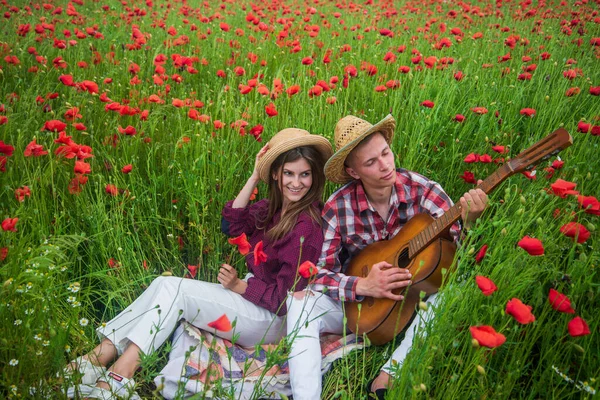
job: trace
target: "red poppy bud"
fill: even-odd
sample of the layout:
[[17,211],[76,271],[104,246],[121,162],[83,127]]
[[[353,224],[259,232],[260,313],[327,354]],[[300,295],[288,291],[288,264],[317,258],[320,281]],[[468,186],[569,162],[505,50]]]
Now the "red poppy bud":
[[497,290],[497,287],[494,282],[490,279],[486,277],[477,274],[476,279],[476,283],[479,288],[485,296],[489,296]]
[[308,279],[313,276],[317,274],[317,269],[313,262],[307,260],[300,265],[298,271],[299,273],[303,278]]
[[539,256],[544,254],[544,248],[542,243],[539,239],[528,237],[530,236],[524,236],[517,244],[517,245],[527,251],[529,255],[535,256]]
[[548,297],[548,301],[550,302],[552,308],[557,311],[564,313],[572,314],[576,311],[572,308],[570,299],[565,295],[559,292],[554,289],[550,289]]
[[481,263],[481,262],[485,256],[488,248],[488,245],[486,244],[484,245],[483,245],[476,256],[476,263]]
[[589,328],[585,320],[578,316],[571,320],[568,324],[568,330],[570,335],[574,337],[587,335],[591,333]]
[[505,312],[510,315],[518,322],[522,324],[528,324],[535,321],[535,316],[531,313],[532,307],[523,303],[517,298],[513,298],[507,303],[506,307]]

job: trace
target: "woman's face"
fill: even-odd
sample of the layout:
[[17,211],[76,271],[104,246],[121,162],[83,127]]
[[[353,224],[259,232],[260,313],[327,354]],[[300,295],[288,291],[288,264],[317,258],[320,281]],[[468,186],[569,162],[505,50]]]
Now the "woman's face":
[[[284,164],[281,170],[281,181],[277,183],[283,195],[283,209],[285,209],[290,203],[300,201],[308,192],[312,185],[312,180],[313,182],[311,167],[305,158],[300,158],[297,160],[292,162],[288,162]],[[278,180],[278,176],[273,176],[274,180]]]

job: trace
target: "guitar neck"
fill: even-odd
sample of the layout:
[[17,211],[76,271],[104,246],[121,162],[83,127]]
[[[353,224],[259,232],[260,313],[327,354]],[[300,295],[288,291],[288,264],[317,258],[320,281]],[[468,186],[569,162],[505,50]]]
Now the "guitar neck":
[[[428,226],[413,238],[409,241],[409,257],[413,258],[413,255],[417,254],[450,229],[451,226],[461,217],[462,207],[459,201],[440,217],[436,219]],[[516,173],[511,168],[509,164],[505,164],[498,169],[481,183],[476,187],[481,189],[487,194],[491,192],[507,178]]]

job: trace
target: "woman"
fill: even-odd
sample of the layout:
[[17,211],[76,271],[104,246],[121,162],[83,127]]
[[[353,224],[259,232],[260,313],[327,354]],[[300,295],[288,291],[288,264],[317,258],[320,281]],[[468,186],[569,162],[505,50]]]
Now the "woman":
[[[218,275],[219,284],[173,277],[157,277],[143,294],[115,318],[96,330],[102,342],[89,353],[73,361],[65,370],[70,374],[76,369],[82,377],[82,384],[69,389],[67,395],[107,399],[128,398],[132,396],[135,384],[132,378],[140,363],[139,353],[149,354],[165,342],[181,318],[202,329],[214,331],[207,325],[224,314],[232,321],[236,320],[235,330],[228,332],[217,331],[216,335],[230,340],[235,332],[238,343],[244,346],[278,342],[286,334],[282,316],[286,313],[285,302],[288,291],[302,289],[306,284],[306,280],[299,279],[296,271],[299,264],[307,260],[317,263],[323,240],[319,207],[324,183],[323,164],[333,152],[327,139],[300,129],[288,128],[279,132],[258,153],[252,174],[236,198],[223,208],[223,230],[230,236],[247,235],[250,247],[259,253],[260,241],[265,258],[256,257],[253,250],[245,256],[250,275],[247,280],[240,279],[233,267],[223,264]],[[250,198],[260,179],[269,185],[269,197],[249,206]],[[109,370],[104,368],[116,358]]]

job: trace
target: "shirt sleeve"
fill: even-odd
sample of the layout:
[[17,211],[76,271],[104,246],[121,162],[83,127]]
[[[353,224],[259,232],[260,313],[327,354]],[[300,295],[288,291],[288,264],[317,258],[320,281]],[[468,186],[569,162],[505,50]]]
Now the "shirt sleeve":
[[299,265],[305,261],[317,262],[320,252],[323,239],[322,231],[319,225],[313,221],[301,221],[288,236],[278,247],[277,255],[280,268],[273,282],[269,283],[255,277],[248,278],[248,285],[243,297],[252,302],[280,316],[285,315],[287,311],[286,306],[286,300],[289,291],[298,291],[304,289],[307,284],[307,279],[301,277],[297,272]]
[[[437,219],[440,217],[454,205],[454,203],[438,183],[433,181],[429,181],[424,190],[420,203],[420,207],[433,217]],[[454,242],[458,244],[461,230],[461,225],[457,222],[450,227],[450,234]]]
[[318,265],[318,272],[315,281],[312,285],[312,289],[325,293],[335,300],[348,301],[361,301],[365,296],[356,296],[356,286],[358,282],[358,277],[345,275],[342,272],[343,265],[340,259],[343,251],[342,241],[337,214],[334,208],[326,204],[322,214],[324,235],[324,239],[320,259]]
[[[223,233],[233,237],[238,236],[245,232],[247,236],[252,235],[256,229],[257,215],[260,211],[266,208],[266,200],[262,200],[258,202],[242,208],[232,208],[233,201],[227,202],[222,211],[222,221],[221,226]],[[224,228],[228,228],[226,233]]]

